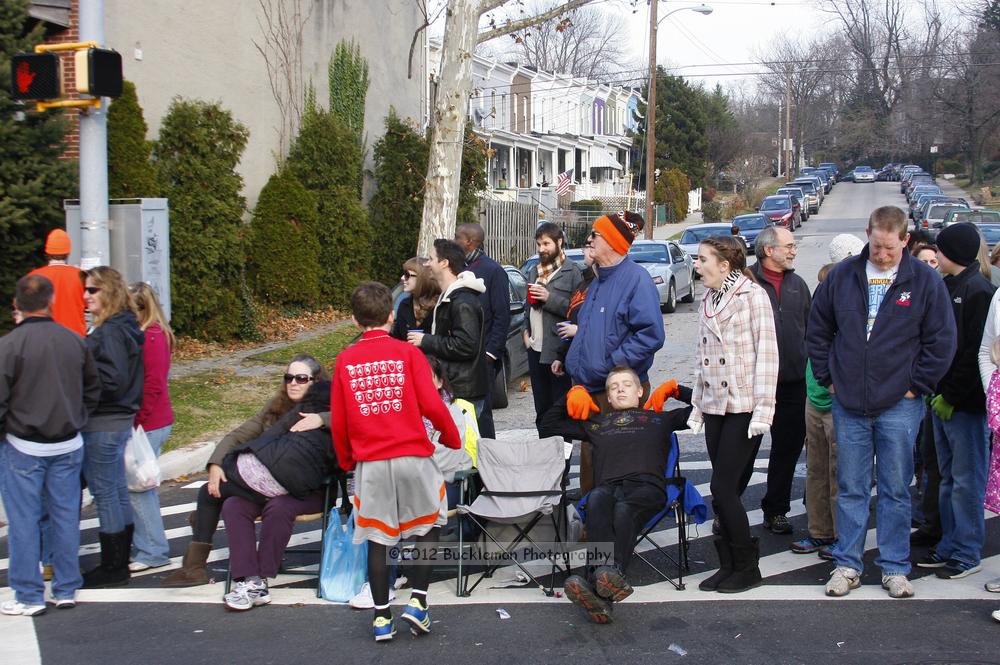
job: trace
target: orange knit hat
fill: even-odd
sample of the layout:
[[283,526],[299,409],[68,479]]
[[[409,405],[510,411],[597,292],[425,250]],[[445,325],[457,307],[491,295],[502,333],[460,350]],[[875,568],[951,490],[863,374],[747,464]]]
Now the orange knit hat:
[[592,229],[602,236],[616,253],[623,256],[627,254],[638,232],[642,230],[644,223],[642,217],[634,213],[624,211],[613,215],[607,215],[596,218]]
[[44,250],[47,255],[56,256],[69,255],[71,252],[71,243],[70,238],[66,232],[62,229],[57,228],[50,232],[48,235]]

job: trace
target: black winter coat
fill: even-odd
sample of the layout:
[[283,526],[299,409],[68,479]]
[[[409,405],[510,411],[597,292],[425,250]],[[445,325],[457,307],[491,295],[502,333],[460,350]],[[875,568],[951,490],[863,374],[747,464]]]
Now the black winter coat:
[[980,271],[980,266],[977,260],[957,276],[945,276],[944,281],[951,298],[957,330],[957,350],[949,369],[939,383],[937,392],[943,395],[944,399],[958,411],[978,413],[985,413],[985,396],[979,373],[978,354],[993,294],[996,290]]
[[93,355],[101,381],[102,389],[98,406],[92,413],[84,431],[115,431],[123,423],[131,424],[134,414],[138,412],[142,404],[144,380],[143,352],[144,334],[140,328],[136,317],[130,310],[114,315],[88,333],[86,342]]
[[330,403],[330,381],[320,381],[312,385],[299,404],[258,437],[232,450],[228,455],[237,456],[242,453],[252,452],[291,496],[302,499],[321,488],[324,480],[337,466],[329,429],[322,428],[301,432],[288,431],[300,418],[300,413],[320,413],[328,410]]
[[426,354],[435,356],[440,360],[455,397],[472,401],[482,398],[486,395],[489,383],[484,342],[483,313],[478,293],[468,288],[458,288],[451,292],[446,299],[439,303],[432,314],[434,334],[424,336],[420,347]]
[[781,287],[781,296],[780,303],[773,285],[763,275],[761,264],[758,260],[750,269],[759,284],[769,296],[774,314],[779,358],[778,383],[805,381],[806,363],[808,359],[805,338],[812,300],[810,290],[806,282],[792,270],[785,271]]

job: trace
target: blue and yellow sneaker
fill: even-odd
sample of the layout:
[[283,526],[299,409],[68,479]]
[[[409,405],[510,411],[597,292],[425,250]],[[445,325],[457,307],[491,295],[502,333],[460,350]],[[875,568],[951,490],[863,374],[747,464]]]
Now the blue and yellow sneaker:
[[379,617],[375,617],[373,624],[373,630],[374,638],[376,642],[392,640],[396,632],[394,622],[391,618]]
[[411,632],[415,635],[423,635],[428,634],[431,630],[431,621],[429,609],[422,606],[419,600],[415,598],[411,598],[407,606],[400,617],[411,624]]

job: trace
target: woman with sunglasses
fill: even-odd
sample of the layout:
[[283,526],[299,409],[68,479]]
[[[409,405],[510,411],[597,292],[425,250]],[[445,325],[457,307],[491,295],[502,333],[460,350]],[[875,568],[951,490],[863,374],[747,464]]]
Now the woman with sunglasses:
[[[288,432],[305,432],[322,428],[329,429],[329,412],[298,411],[299,404],[315,382],[329,380],[329,373],[314,357],[300,353],[292,359],[285,371],[282,385],[275,396],[255,415],[224,437],[217,445],[207,464],[208,481],[199,491],[195,512],[189,518],[193,535],[182,561],[182,567],[166,577],[162,584],[167,587],[185,587],[209,583],[206,565],[215,531],[225,502],[232,497],[237,497],[258,505],[275,504],[263,511],[263,529],[291,532],[291,524],[299,513],[299,500],[288,494],[267,497],[254,487],[254,479],[259,477],[260,466],[247,459],[239,466],[229,453],[255,440],[279,422],[288,423]],[[298,419],[284,417],[295,410]]]
[[[134,420],[135,427],[142,427],[156,457],[170,434],[174,420],[168,385],[168,377],[174,341],[173,332],[151,286],[142,282],[131,284],[129,289],[134,301],[140,327],[144,333],[143,362],[144,373],[142,405]],[[168,544],[164,529],[157,489],[153,488],[145,491],[130,493],[134,524],[129,571],[134,572],[165,566],[170,563]]]
[[404,270],[400,279],[403,286],[403,293],[397,307],[394,322],[389,334],[396,338],[406,342],[407,332],[411,330],[420,330],[429,333],[431,320],[428,314],[432,312],[441,292],[440,287],[433,278],[428,267],[419,258],[415,257],[406,261],[403,265]]
[[100,565],[84,574],[84,588],[125,585],[129,578],[129,559],[133,528],[133,516],[125,474],[124,451],[131,434],[134,419],[143,402],[143,356],[144,334],[140,328],[126,284],[118,271],[106,266],[99,266],[86,272],[84,302],[92,318],[93,327],[88,332],[86,341],[96,361],[102,384],[100,401],[82,432],[84,443],[84,476],[95,502],[99,519]]

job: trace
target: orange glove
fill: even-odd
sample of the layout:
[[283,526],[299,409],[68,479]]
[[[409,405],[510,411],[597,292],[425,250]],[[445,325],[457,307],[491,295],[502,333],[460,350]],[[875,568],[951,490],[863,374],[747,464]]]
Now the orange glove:
[[582,385],[576,385],[571,388],[567,394],[566,409],[568,414],[572,419],[579,420],[585,420],[589,419],[591,413],[599,413],[600,409],[588,392]]
[[671,398],[677,398],[679,395],[678,385],[675,379],[670,379],[660,385],[653,391],[643,407],[645,410],[661,411],[666,401]]

